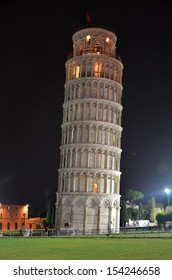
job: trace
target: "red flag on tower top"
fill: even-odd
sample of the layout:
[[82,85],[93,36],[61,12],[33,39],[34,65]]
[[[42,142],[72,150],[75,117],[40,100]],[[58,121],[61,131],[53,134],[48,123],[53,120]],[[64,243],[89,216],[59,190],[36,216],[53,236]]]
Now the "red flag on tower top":
[[87,24],[91,24],[91,18],[88,12],[86,14],[86,22]]

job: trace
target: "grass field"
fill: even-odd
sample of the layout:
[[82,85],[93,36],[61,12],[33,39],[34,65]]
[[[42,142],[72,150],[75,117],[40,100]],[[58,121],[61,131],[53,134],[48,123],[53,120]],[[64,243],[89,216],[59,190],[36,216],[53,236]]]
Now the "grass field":
[[0,238],[0,259],[3,260],[172,260],[172,238],[126,238],[104,237],[105,238],[97,237],[59,237],[44,237],[32,238],[14,237],[12,238],[8,237],[6,238]]

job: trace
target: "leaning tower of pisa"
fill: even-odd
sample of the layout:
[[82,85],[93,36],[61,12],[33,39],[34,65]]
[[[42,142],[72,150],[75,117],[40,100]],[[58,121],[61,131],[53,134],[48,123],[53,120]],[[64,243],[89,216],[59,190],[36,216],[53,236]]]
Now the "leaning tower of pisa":
[[121,123],[122,107],[121,103],[122,93],[122,81],[123,65],[116,53],[116,45],[117,37],[113,32],[105,28],[95,27],[86,27],[75,32],[72,37],[73,45],[73,52],[68,58],[65,65],[66,73],[66,78],[64,88],[63,119],[61,128],[60,165],[58,172],[58,189],[56,195],[56,230],[71,229],[82,234],[98,234],[119,232],[120,216],[120,182],[121,136],[122,130]]

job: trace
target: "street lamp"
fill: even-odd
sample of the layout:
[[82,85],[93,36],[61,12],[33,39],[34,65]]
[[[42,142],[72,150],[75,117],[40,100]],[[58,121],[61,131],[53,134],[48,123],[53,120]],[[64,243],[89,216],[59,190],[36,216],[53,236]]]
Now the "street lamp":
[[27,214],[23,213],[24,221],[23,225],[24,224],[25,227],[25,221],[26,215]]
[[165,188],[164,190],[167,195],[167,205],[169,208],[169,197],[170,189],[169,188]]

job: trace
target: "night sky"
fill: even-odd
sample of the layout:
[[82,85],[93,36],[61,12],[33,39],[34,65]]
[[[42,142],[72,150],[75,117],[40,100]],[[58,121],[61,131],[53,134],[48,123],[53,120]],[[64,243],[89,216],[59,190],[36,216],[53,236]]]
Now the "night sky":
[[89,12],[93,25],[101,26],[113,31],[117,37],[117,52],[120,56],[124,67],[123,75],[122,124],[121,185],[121,194],[130,188],[142,191],[146,199],[154,196],[157,201],[162,201],[164,197],[164,187],[172,188],[172,66],[171,9],[163,4],[157,5],[153,8],[147,6],[124,8],[124,3],[106,7],[106,2],[100,7],[100,1],[72,1],[71,7],[62,8],[56,3],[36,5],[30,7],[23,6],[23,2],[16,4],[6,1],[6,4],[1,4],[0,15],[0,41],[1,45],[0,58],[0,192],[0,201],[15,203],[27,203],[35,207],[45,207],[45,194],[49,192],[55,197],[59,164],[59,148],[61,140],[62,106],[64,93],[65,71],[65,64],[68,55],[72,49],[72,35],[77,29],[86,27],[86,13]]

